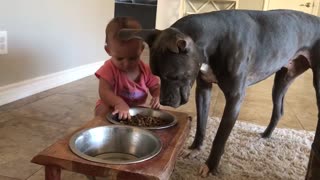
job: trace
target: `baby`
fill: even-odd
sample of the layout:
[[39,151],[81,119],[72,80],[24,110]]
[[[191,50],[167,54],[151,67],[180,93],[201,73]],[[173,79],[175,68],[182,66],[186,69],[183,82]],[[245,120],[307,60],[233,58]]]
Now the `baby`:
[[118,33],[122,28],[141,29],[141,26],[138,21],[130,17],[116,17],[108,23],[106,30],[106,39],[105,50],[111,57],[111,59],[107,60],[104,64],[95,74],[99,81],[99,90],[100,100],[97,102],[95,110],[95,116],[99,116],[104,118],[107,113],[111,110],[113,114],[118,114],[118,119],[130,119],[129,107],[134,106],[141,105],[145,103],[148,96],[148,90],[152,97],[150,104],[151,108],[156,109],[160,108],[159,98],[160,92],[160,80],[157,76],[153,75],[148,65],[142,62],[140,56],[144,48],[144,44],[141,40],[135,39],[125,41],[118,39]]

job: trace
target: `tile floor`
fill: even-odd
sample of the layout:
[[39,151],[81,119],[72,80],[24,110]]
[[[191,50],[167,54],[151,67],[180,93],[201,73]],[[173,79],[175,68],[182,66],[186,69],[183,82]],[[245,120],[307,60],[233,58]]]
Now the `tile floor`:
[[[42,166],[30,163],[31,158],[43,149],[53,143],[60,137],[72,131],[85,122],[93,118],[93,109],[98,96],[97,91],[98,83],[94,76],[92,76],[40,93],[6,105],[0,107],[0,180],[40,180],[44,179],[44,171]],[[311,130],[315,130],[316,124],[317,113],[314,90],[312,84],[312,76],[311,71],[307,71],[292,84],[287,94],[285,101],[285,114],[277,127]],[[271,95],[273,77],[249,88],[238,119],[240,120],[262,125],[267,125],[270,117],[272,108]],[[221,116],[224,105],[224,98],[222,93],[215,84],[212,93],[212,98],[210,116]],[[194,89],[189,103],[175,110],[185,112],[195,116]],[[63,171],[62,179],[87,179],[82,175]]]

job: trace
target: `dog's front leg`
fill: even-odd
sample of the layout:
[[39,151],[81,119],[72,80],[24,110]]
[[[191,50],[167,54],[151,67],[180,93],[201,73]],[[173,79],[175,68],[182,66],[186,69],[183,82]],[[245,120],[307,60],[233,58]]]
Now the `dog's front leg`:
[[206,133],[206,128],[209,110],[210,108],[211,97],[212,83],[208,83],[203,81],[203,80],[199,78],[197,79],[196,94],[196,100],[197,120],[197,126],[196,131],[195,138],[191,146],[190,145],[190,149],[196,149],[200,150],[201,147]]
[[201,167],[199,172],[202,177],[208,176],[209,172],[216,174],[219,163],[224,150],[225,145],[228,138],[234,125],[240,111],[240,108],[245,95],[245,83],[243,79],[237,79],[232,81],[228,80],[226,83],[221,86],[219,85],[224,93],[226,101],[226,105],[225,106],[224,111],[219,127],[212,145],[211,151],[209,156],[205,164]]
[[211,97],[212,83],[208,83],[204,81],[198,77],[197,81],[196,92],[196,100],[197,120],[195,137],[193,141],[193,142],[189,148],[189,150],[182,152],[182,156],[187,157],[193,157],[197,156],[200,152],[205,136],[206,132],[206,128],[209,110],[210,108]]

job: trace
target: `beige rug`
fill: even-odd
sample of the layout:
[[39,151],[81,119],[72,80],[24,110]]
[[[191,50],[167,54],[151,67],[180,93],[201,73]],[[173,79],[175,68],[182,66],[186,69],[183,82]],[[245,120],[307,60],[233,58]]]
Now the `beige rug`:
[[[268,179],[272,180],[277,179],[285,180],[290,179],[295,180],[304,179],[306,172],[309,159],[310,151],[314,136],[314,132],[291,130],[293,129],[283,129],[277,128],[270,139],[265,139],[261,138],[259,133],[263,132],[265,127],[238,121],[235,126],[227,142],[224,154],[220,162],[219,171],[219,175],[215,176],[211,175],[206,178],[200,178],[197,173],[200,165],[205,162],[209,154],[213,138],[214,138],[220,119],[216,118],[209,118],[207,128],[207,137],[204,144],[204,148],[200,154],[194,158],[185,158],[179,157],[176,164],[174,171],[170,179],[174,180],[214,179],[236,180],[246,179]],[[190,135],[185,145],[185,150],[191,144],[195,133],[195,124],[193,124]]]

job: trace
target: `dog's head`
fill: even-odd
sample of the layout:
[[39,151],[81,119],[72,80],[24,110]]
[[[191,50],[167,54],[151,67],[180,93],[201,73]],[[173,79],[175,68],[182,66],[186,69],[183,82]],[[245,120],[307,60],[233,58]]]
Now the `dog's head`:
[[150,68],[154,74],[160,77],[161,81],[161,87],[160,104],[177,107],[188,102],[191,88],[199,72],[201,64],[200,53],[193,40],[188,36],[174,28],[169,28],[162,31],[158,30],[131,30],[129,29],[121,30],[119,34],[120,38],[126,40],[134,38],[142,39],[149,45],[150,51]]

